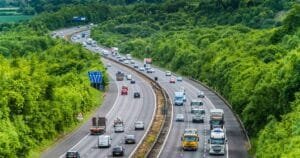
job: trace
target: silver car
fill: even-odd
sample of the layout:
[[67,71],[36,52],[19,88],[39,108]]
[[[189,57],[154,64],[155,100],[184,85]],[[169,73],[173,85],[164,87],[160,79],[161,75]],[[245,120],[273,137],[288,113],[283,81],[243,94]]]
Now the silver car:
[[139,121],[135,122],[135,130],[144,130],[144,123],[142,121]]
[[176,117],[175,118],[177,122],[184,122],[184,114],[176,114]]

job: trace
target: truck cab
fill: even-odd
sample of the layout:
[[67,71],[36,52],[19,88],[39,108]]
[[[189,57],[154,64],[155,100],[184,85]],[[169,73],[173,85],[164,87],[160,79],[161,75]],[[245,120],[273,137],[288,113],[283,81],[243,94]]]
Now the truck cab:
[[198,146],[199,138],[197,129],[185,129],[184,133],[181,138],[181,143],[183,151],[184,150],[192,150],[196,151],[198,148]]
[[184,104],[184,95],[185,97],[184,92],[175,92],[174,103],[176,105],[183,106]]
[[208,148],[210,156],[211,155],[224,155],[226,151],[227,143],[227,141],[225,133],[223,129],[219,128],[216,128],[211,131],[210,138],[208,141],[209,148]]
[[[197,99],[193,99],[190,104],[191,106],[191,113],[195,113],[200,110],[202,110],[200,109],[204,110],[203,107],[203,102],[202,101]],[[204,112],[205,114],[205,111]]]

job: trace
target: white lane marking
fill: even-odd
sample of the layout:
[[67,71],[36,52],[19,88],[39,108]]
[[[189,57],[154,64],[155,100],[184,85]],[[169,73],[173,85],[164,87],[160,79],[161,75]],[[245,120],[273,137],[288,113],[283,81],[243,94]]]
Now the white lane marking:
[[138,148],[146,136],[149,131],[152,124],[154,120],[156,109],[157,111],[157,100],[156,95],[153,89],[154,88],[150,88],[152,93],[154,97],[155,104],[154,105],[154,111],[153,111],[151,120],[149,124],[148,123],[148,127],[143,136],[140,140],[136,147],[134,149],[129,156],[129,158],[131,158]]

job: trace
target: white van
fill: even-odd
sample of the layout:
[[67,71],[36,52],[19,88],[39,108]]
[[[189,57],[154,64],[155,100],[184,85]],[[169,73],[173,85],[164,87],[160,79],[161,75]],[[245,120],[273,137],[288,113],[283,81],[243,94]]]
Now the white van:
[[110,135],[100,135],[98,138],[98,148],[106,148],[104,147],[109,148],[111,145],[111,141],[112,139]]

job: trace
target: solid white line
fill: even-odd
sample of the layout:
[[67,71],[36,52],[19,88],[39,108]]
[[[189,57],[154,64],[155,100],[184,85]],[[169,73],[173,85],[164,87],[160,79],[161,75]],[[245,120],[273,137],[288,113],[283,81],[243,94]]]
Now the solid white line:
[[134,149],[129,156],[129,158],[131,158],[141,144],[149,131],[151,126],[152,126],[152,124],[154,120],[155,115],[157,108],[157,100],[156,95],[153,89],[154,88],[150,88],[152,93],[153,93],[155,102],[154,109],[151,120],[146,131],[145,132],[143,136],[140,140],[136,147]]

